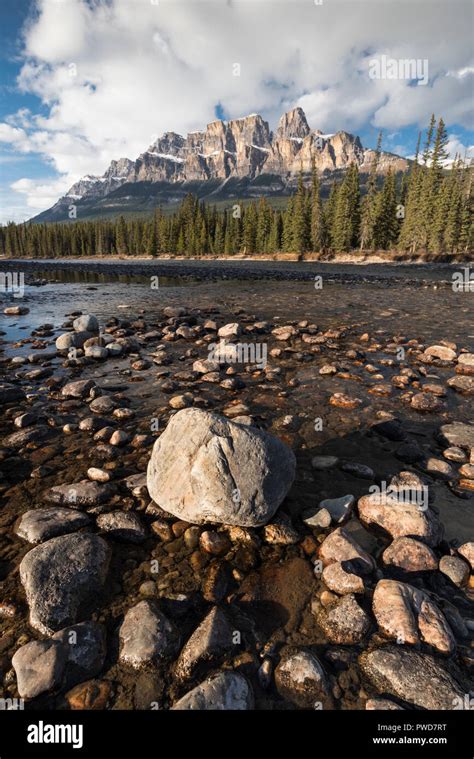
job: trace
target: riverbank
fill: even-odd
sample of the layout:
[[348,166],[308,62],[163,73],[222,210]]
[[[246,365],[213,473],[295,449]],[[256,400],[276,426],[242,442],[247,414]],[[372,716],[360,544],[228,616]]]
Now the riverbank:
[[339,263],[316,261],[275,261],[268,259],[201,259],[103,258],[76,259],[1,259],[0,266],[3,272],[24,272],[27,276],[37,272],[53,274],[59,271],[84,271],[109,276],[116,274],[140,277],[158,276],[192,278],[199,280],[271,280],[304,281],[321,277],[323,281],[344,283],[357,282],[397,284],[401,282],[414,286],[429,282],[437,282],[451,285],[454,277],[469,278],[469,263],[458,264],[438,263],[368,263],[362,264],[346,261]]
[[[6,385],[2,387],[0,513],[0,633],[0,697],[25,697],[32,708],[191,709],[211,699],[245,709],[457,709],[473,686],[471,636],[474,623],[472,560],[474,471],[472,402],[474,363],[470,298],[438,284],[446,276],[442,271],[415,292],[392,268],[393,287],[387,290],[388,270],[381,282],[335,283],[318,291],[308,281],[199,281],[151,289],[148,283],[111,281],[109,263],[103,281],[84,286],[84,277],[31,287],[17,304],[21,314],[2,317],[1,367]],[[219,445],[191,453],[189,445],[208,422],[207,411],[230,424]],[[231,494],[214,513],[175,512],[193,502],[188,487],[200,486],[198,508],[224,484]],[[257,525],[242,521],[239,497],[247,498],[250,485],[267,512]],[[159,476],[147,471],[155,444],[166,435],[169,441],[160,458],[171,466],[179,455],[178,471]],[[269,478],[264,490],[251,448],[264,432]],[[209,348],[223,337],[241,353],[228,352],[222,361],[209,362]],[[179,415],[192,411],[183,430],[171,431]],[[406,500],[386,496],[388,489],[405,491]],[[77,633],[80,648],[67,647],[70,633]]]

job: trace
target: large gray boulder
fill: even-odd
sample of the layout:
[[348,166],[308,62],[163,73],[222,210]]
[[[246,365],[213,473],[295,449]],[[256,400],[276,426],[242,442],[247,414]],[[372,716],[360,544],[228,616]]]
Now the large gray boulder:
[[20,565],[20,578],[25,590],[30,612],[30,623],[32,627],[44,634],[49,635],[80,620],[81,616],[94,606],[105,582],[109,564],[111,551],[108,545],[101,537],[94,534],[71,534],[54,538],[34,548],[26,554]]
[[279,439],[261,430],[238,424],[220,416],[192,408],[182,410],[172,417],[166,429],[154,445],[147,473],[147,486],[151,497],[160,507],[180,518],[193,523],[218,522],[242,526],[259,526],[269,522],[290,489],[295,473],[295,457],[291,450]]

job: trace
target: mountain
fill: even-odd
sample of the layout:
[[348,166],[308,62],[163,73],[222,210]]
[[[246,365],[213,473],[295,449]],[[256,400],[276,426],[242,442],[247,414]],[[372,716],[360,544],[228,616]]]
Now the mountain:
[[[299,172],[310,174],[313,157],[324,183],[336,173],[344,170],[353,162],[357,163],[362,174],[369,172],[374,151],[363,147],[358,137],[343,131],[332,134],[310,129],[303,110],[298,107],[284,114],[274,135],[268,125],[258,113],[229,121],[215,120],[203,131],[191,132],[185,137],[173,132],[166,132],[135,160],[124,158],[113,161],[102,176],[87,175],[80,180],[50,209],[35,217],[34,221],[59,221],[68,219],[71,205],[75,206],[77,218],[150,210],[160,204],[177,202],[189,191],[208,201],[237,199],[249,197],[287,195],[293,189]],[[390,166],[396,172],[407,170],[408,160],[390,153],[382,152],[378,172],[385,173]]]

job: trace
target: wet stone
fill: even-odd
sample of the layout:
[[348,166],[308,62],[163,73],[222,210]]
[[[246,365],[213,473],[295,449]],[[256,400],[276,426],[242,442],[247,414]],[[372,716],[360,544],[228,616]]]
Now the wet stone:
[[18,536],[29,542],[34,544],[41,543],[51,538],[68,533],[74,532],[90,524],[90,518],[81,512],[70,508],[56,507],[37,509],[26,512],[20,519],[15,531]]
[[207,711],[218,710],[248,710],[253,708],[254,704],[253,694],[247,680],[237,672],[225,671],[212,676],[189,692],[175,703],[172,707],[173,710],[203,710]]
[[330,706],[330,694],[327,676],[318,658],[307,650],[302,649],[285,657],[278,665],[275,671],[275,683],[277,691],[282,698],[304,709],[315,709],[319,703],[321,708]]
[[16,673],[18,689],[21,698],[28,700],[37,697],[43,693],[57,689],[61,684],[66,662],[66,652],[60,642],[52,640],[41,640],[28,643],[17,650],[12,659],[12,665]]
[[363,653],[359,658],[361,669],[379,693],[391,695],[415,706],[429,710],[452,710],[464,697],[463,690],[449,672],[432,656],[407,649],[401,646],[387,645],[378,649]]
[[110,549],[103,539],[96,535],[84,534],[73,534],[53,538],[29,551],[20,563],[20,577],[25,590],[30,613],[30,623],[32,627],[47,635],[79,620],[86,610],[94,607],[103,589],[110,561]]
[[119,631],[119,636],[121,645],[120,652],[120,660],[125,663],[137,668],[160,659],[169,657],[175,654],[179,645],[179,635],[175,627],[159,609],[156,603],[151,600],[145,600],[140,602],[126,613]]

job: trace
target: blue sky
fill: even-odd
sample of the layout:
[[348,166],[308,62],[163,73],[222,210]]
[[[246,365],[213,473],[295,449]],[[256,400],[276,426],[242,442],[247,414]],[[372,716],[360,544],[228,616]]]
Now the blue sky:
[[[384,131],[384,149],[408,156],[413,154],[418,131],[426,125],[432,111],[447,121],[452,156],[474,145],[472,113],[474,70],[472,41],[472,4],[463,0],[324,0],[321,6],[310,0],[119,0],[1,0],[0,11],[0,222],[25,220],[48,207],[78,179],[86,173],[102,174],[112,158],[135,158],[164,131],[184,132],[202,128],[216,117],[235,118],[253,112],[261,113],[274,129],[282,112],[299,105],[305,110],[310,127],[330,133],[342,129],[358,134],[366,147],[374,147],[379,129]],[[426,87],[404,77],[373,79],[368,74],[370,62],[383,57],[428,61],[429,79]]]

